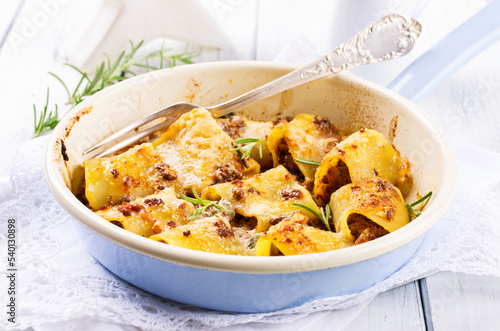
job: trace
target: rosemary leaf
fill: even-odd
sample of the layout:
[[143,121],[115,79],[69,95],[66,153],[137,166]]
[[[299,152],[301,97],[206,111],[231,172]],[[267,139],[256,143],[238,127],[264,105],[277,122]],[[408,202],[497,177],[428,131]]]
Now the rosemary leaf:
[[241,138],[237,140],[236,139],[235,143],[238,144],[255,143],[260,141],[262,139],[254,138]]
[[[97,70],[94,78],[90,83],[85,89],[85,91],[83,95],[92,95],[93,88],[95,87],[103,75],[105,65],[104,61],[98,68]],[[103,78],[103,86],[105,82]]]
[[301,163],[315,166],[319,166],[320,164],[320,162],[313,161],[299,158],[294,158],[295,161]]
[[71,99],[71,95],[67,86],[62,79],[55,74],[51,72],[48,72],[48,74],[49,74],[56,78],[63,86],[67,93],[69,99],[70,97]]
[[262,145],[262,144],[265,140],[266,139],[250,138],[242,138],[235,141],[235,144],[246,144],[243,146],[238,147],[230,150],[233,151],[240,151],[242,154],[241,159],[246,160],[250,158],[251,152],[253,148],[257,143],[259,146],[259,155],[261,159],[263,158]]
[[75,66],[71,64],[67,63],[65,63],[63,64],[73,69],[83,76],[85,76],[85,77],[90,83],[90,79],[88,78],[86,73],[85,73],[81,70]]
[[326,204],[325,209],[326,215],[325,219],[328,220],[329,220],[331,215],[331,211],[329,205],[330,204]]
[[125,51],[123,51],[119,56],[114,63],[108,70],[103,79],[106,80],[114,75],[123,58],[125,54]]
[[432,191],[429,192],[421,198],[415,202],[410,205],[412,207],[413,207],[425,201],[426,200],[428,200],[432,195]]
[[179,196],[183,199],[193,204],[200,204],[202,203],[199,203],[199,199],[192,198],[184,195],[185,194],[179,193]]
[[228,214],[230,214],[230,213],[224,206],[217,204],[217,202],[216,201],[206,200],[201,199],[193,187],[192,191],[195,198],[188,197],[181,193],[179,193],[179,196],[185,200],[195,205],[199,205],[202,207],[198,207],[193,214],[193,215],[188,218],[189,221],[198,217],[205,212],[208,207],[212,206]]
[[55,110],[47,113],[48,109],[49,99],[49,88],[47,88],[46,102],[42,111],[39,118],[37,120],[37,112],[36,107],[37,106],[33,105],[34,117],[34,131],[33,138],[37,137],[46,132],[50,131],[54,129],[58,122],[58,108],[55,104]]
[[[104,54],[106,59],[96,67],[94,76],[85,72],[73,65],[68,63],[63,64],[75,70],[81,76],[74,88],[71,90],[61,77],[51,72],[49,72],[63,87],[67,93],[68,99],[66,103],[70,109],[82,102],[85,98],[94,94],[107,87],[136,75],[132,67],[143,68],[147,71],[162,69],[166,63],[171,67],[178,63],[182,63],[186,64],[193,63],[193,58],[199,55],[198,52],[185,50],[178,54],[166,55],[164,48],[141,57],[134,57],[138,50],[143,44],[143,40],[136,45],[130,40],[131,49],[129,52],[123,51],[112,61],[108,55]],[[39,117],[35,105],[34,107],[34,137],[54,129],[57,123],[57,105],[55,105],[55,110],[47,113],[48,101]],[[150,65],[148,59],[159,58],[160,63],[158,66]]]
[[327,204],[325,208],[326,212],[326,217],[323,208],[320,207],[320,214],[308,206],[298,203],[292,203],[293,206],[296,206],[305,209],[313,214],[319,219],[320,219],[330,232],[331,230],[332,232],[329,222],[330,215],[331,213],[329,205]]
[[[406,207],[409,213],[410,221],[419,216],[420,216],[423,209],[432,195],[432,190],[425,195],[421,198],[415,202],[411,204],[406,204]],[[416,212],[414,208],[412,208],[422,203],[424,203]]]

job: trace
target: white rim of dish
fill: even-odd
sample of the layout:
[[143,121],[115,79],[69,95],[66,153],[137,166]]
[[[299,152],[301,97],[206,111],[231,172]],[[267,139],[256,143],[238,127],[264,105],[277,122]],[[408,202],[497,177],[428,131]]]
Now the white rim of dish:
[[[411,102],[393,92],[375,84],[354,76],[343,76],[348,81],[368,87],[402,104],[432,130],[437,143],[444,156],[446,171],[441,183],[440,192],[422,215],[402,228],[376,240],[362,244],[338,250],[312,254],[291,256],[266,257],[225,255],[192,250],[156,242],[124,230],[102,219],[81,203],[67,187],[54,162],[55,156],[54,146],[71,118],[80,110],[94,103],[102,94],[121,89],[126,89],[144,81],[144,77],[138,76],[109,87],[84,101],[65,115],[53,132],[48,145],[45,162],[47,179],[50,188],[59,203],[76,219],[98,235],[118,245],[130,250],[165,262],[198,268],[228,272],[249,273],[292,273],[319,270],[343,266],[374,258],[400,247],[421,236],[439,220],[451,203],[456,189],[457,169],[455,153],[449,140],[427,115]],[[255,61],[219,61],[221,62],[203,63],[165,69],[148,74],[150,79],[169,74],[174,71],[198,72],[207,68],[212,69],[222,67],[226,69],[243,68],[293,70],[297,65]]]

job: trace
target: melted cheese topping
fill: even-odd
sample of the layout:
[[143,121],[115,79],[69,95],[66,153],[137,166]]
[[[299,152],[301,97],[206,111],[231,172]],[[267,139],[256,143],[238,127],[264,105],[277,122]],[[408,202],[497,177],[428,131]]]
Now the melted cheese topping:
[[228,119],[219,119],[218,122],[226,133],[235,141],[244,138],[255,138],[264,140],[261,144],[262,152],[262,157],[261,157],[259,148],[252,149],[250,157],[259,163],[262,170],[270,169],[273,165],[273,159],[267,141],[267,137],[273,129],[274,125],[272,121],[254,121],[236,116],[232,116]]
[[[258,256],[307,254],[339,249],[372,240],[400,228],[410,221],[401,190],[405,192],[411,183],[410,165],[381,133],[371,130],[361,130],[342,140],[335,127],[328,119],[302,113],[290,121],[282,120],[278,123],[253,121],[235,116],[216,122],[205,109],[195,109],[180,118],[156,141],[135,146],[122,154],[107,158],[84,161],[85,179],[85,196],[90,207],[102,218],[124,229],[159,242],[186,248],[214,253]],[[249,159],[242,160],[234,142],[241,138],[256,138],[262,141],[262,159],[257,144],[251,151]],[[325,210],[319,207],[329,203],[333,218],[325,221]],[[295,158],[321,163],[318,167],[298,162]],[[324,221],[333,224],[336,232],[325,231]]]
[[[289,214],[292,212],[302,210],[301,208],[293,205],[293,203],[301,203],[311,208],[319,213],[320,212],[310,193],[292,177],[288,171],[282,166],[278,166],[265,172],[248,179],[240,181],[235,181],[211,186],[204,190],[201,198],[212,200],[219,200],[221,197],[228,201],[234,206],[235,212],[246,217],[256,217],[258,221],[256,232],[262,232],[268,230],[273,219]],[[305,210],[306,215],[311,219],[317,219],[314,215]]]
[[[410,169],[409,162],[401,157],[399,153],[385,137],[385,136],[378,132],[373,130],[361,130],[351,135],[336,146],[328,153],[319,166],[315,175],[314,188],[314,196],[316,200],[322,206],[328,203],[331,194],[343,185],[365,178],[378,177],[385,179],[405,190],[408,186],[410,182]],[[347,166],[349,178],[347,182],[343,179],[342,170],[343,165]]]
[[182,199],[178,199],[174,190],[169,188],[154,194],[125,203],[121,205],[103,209],[96,212],[101,217],[127,230],[142,236],[149,237],[155,234],[174,227],[187,224],[189,222],[188,218],[194,213],[195,209],[192,204]]
[[[409,223],[409,215],[403,198],[401,193],[397,187],[393,186],[391,182],[376,177],[362,179],[354,183],[343,186],[332,194],[330,202],[330,207],[333,212],[333,216],[336,232],[342,231],[349,239],[354,241],[356,239],[352,233],[353,228],[356,224],[349,224],[349,218],[355,214],[364,216],[364,218],[383,228],[388,232],[392,232]],[[370,227],[370,224],[363,223],[357,226]]]
[[300,212],[293,214],[288,218],[275,225],[271,226],[264,236],[260,237],[256,245],[256,256],[285,255],[293,255],[315,253],[333,250],[352,246],[353,242],[340,233],[335,233],[323,230],[307,225],[308,218]]
[[191,249],[221,254],[238,255],[253,255],[253,250],[246,247],[243,240],[235,234],[228,222],[227,218],[218,213],[218,215],[197,220],[192,222],[187,225],[165,231],[159,234],[150,237],[150,239],[168,244]]
[[[148,143],[137,146],[120,155],[108,158],[88,160],[84,162],[86,187],[86,196],[90,206],[94,209],[98,209],[109,202],[117,203],[122,196],[126,194],[134,198],[146,196],[153,193],[158,187],[172,187],[177,192],[190,193],[193,188],[199,193],[206,187],[219,182],[241,178],[246,170],[237,153],[232,151],[233,145],[231,138],[226,134],[212,117],[209,112],[203,109],[196,109],[185,114],[168,129],[165,134],[152,144]],[[252,172],[259,172],[258,168],[253,167]]]
[[340,136],[334,126],[326,118],[314,116],[310,114],[299,114],[290,122],[285,121],[275,127],[269,136],[269,145],[273,156],[274,166],[281,164],[293,173],[298,169],[305,178],[304,183],[305,187],[310,187],[314,181],[316,166],[302,163],[295,160],[297,158],[317,162],[321,162],[325,156],[340,140]]

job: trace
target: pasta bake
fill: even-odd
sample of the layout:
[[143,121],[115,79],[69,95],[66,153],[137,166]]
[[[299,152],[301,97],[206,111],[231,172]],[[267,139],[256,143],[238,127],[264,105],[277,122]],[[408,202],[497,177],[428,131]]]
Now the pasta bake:
[[[327,118],[304,113],[277,121],[255,121],[236,116],[215,120],[206,109],[199,108],[185,114],[155,141],[139,144],[118,155],[106,158],[90,159],[84,162],[85,177],[83,202],[102,218],[126,230],[158,242],[201,251],[224,254],[268,256],[306,254],[340,249],[374,240],[405,226],[416,216],[412,207],[403,200],[412,185],[410,164],[382,133],[366,128],[347,135],[342,134]],[[420,201],[417,207],[422,208],[425,202]]]

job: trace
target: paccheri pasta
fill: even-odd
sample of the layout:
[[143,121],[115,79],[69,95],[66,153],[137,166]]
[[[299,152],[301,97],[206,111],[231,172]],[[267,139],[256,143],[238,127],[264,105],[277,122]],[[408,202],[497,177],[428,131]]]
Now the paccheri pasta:
[[123,153],[112,157],[85,161],[85,199],[88,206],[104,219],[126,230],[162,243],[214,253],[263,256],[307,254],[344,248],[372,240],[399,229],[411,220],[403,195],[407,193],[411,184],[410,164],[380,132],[364,129],[343,137],[327,118],[306,114],[298,114],[295,118],[277,121],[253,121],[237,116],[216,120],[204,109],[195,109],[180,118],[157,140],[135,146]]

